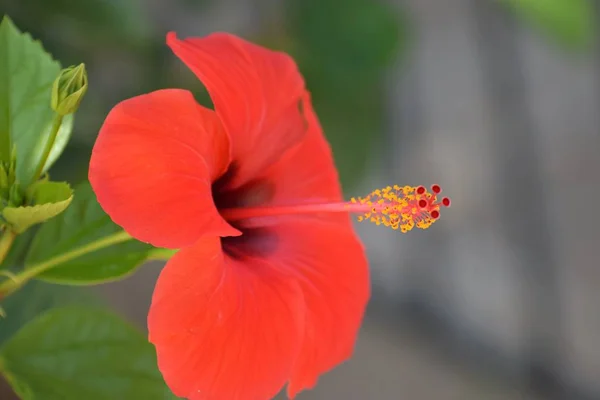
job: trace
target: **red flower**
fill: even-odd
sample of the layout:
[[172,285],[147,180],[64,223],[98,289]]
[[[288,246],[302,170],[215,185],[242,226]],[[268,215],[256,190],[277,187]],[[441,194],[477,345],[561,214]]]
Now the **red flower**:
[[449,200],[437,203],[438,186],[431,195],[423,188],[388,188],[350,203],[344,203],[331,153],[315,115],[301,76],[289,56],[268,50],[222,32],[202,38],[179,39],[171,32],[166,39],[173,52],[205,83],[214,103],[215,111],[199,106],[188,91],[176,89],[161,90],[123,101],[110,112],[100,132],[91,158],[89,179],[105,212],[135,238],[162,247],[181,249],[165,266],[156,285],[148,318],[150,341],[156,346],[159,367],[174,394],[190,399],[269,399],[276,395],[287,381],[289,397],[315,385],[319,376],[350,357],[369,295],[369,281],[366,257],[348,219],[348,211],[364,213],[363,217],[394,227],[425,226],[438,218],[440,205],[449,205]]

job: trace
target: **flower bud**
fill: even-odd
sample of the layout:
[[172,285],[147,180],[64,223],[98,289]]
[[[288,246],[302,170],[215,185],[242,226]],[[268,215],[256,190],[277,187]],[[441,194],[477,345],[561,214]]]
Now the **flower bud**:
[[62,116],[73,113],[76,111],[87,90],[88,85],[87,74],[84,63],[82,63],[77,66],[71,66],[62,70],[54,82],[52,90],[51,105],[52,109]]
[[22,205],[24,199],[21,193],[20,185],[16,182],[10,187],[9,192],[9,205],[11,206],[18,207]]

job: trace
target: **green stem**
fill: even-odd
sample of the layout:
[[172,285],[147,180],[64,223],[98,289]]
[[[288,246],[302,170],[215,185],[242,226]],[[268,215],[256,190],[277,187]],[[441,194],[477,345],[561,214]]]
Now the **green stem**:
[[126,231],[121,231],[90,243],[86,245],[65,253],[59,255],[39,263],[31,265],[15,276],[13,280],[8,280],[0,284],[0,298],[6,297],[21,287],[31,279],[44,272],[57,266],[89,253],[114,245],[133,239]]
[[0,239],[0,263],[1,265],[8,254],[13,243],[17,235],[10,228],[6,228],[2,235]]
[[34,182],[41,176],[55,142],[57,136],[59,131],[62,124],[63,116],[56,114],[53,123],[51,132],[46,143],[42,157],[35,173],[33,177]]

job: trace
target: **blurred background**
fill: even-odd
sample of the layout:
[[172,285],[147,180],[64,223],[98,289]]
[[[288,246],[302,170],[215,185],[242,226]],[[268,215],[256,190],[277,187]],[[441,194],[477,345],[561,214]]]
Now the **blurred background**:
[[[357,226],[370,255],[373,280],[373,297],[353,359],[322,378],[317,388],[298,397],[302,400],[339,399],[467,400],[518,399],[600,399],[600,278],[598,213],[594,204],[600,192],[600,57],[600,2],[588,0],[253,0],[244,2],[231,0],[0,0],[0,14],[9,14],[20,29],[31,33],[65,66],[85,61],[89,71],[90,89],[78,113],[72,142],[51,174],[75,183],[86,178],[90,151],[103,118],[114,104],[125,98],[164,87],[191,88],[202,102],[209,101],[200,83],[165,46],[165,32],[175,29],[180,36],[200,36],[218,30],[230,31],[270,47],[290,52],[299,63],[334,151],[348,197],[390,184],[441,184],[454,204],[431,229],[403,235],[371,225]],[[92,289],[143,328],[152,288],[161,265],[150,264],[125,281]],[[27,288],[29,301],[45,307],[70,300],[71,292],[36,283]]]

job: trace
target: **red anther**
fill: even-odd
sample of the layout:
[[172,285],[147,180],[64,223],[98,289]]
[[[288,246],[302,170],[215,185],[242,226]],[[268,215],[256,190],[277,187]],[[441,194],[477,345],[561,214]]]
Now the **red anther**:
[[439,211],[435,210],[434,210],[430,212],[430,216],[434,219],[438,219],[440,216],[440,215]]
[[421,208],[425,208],[427,205],[427,201],[424,199],[422,199],[418,201],[418,206]]
[[431,186],[431,189],[434,194],[439,194],[442,190],[440,186],[436,184],[435,184]]
[[446,207],[449,207],[451,205],[451,201],[450,198],[446,197],[445,196],[442,200],[442,205]]
[[422,195],[426,192],[426,188],[423,186],[419,186],[418,188],[417,186],[416,192],[417,194]]

